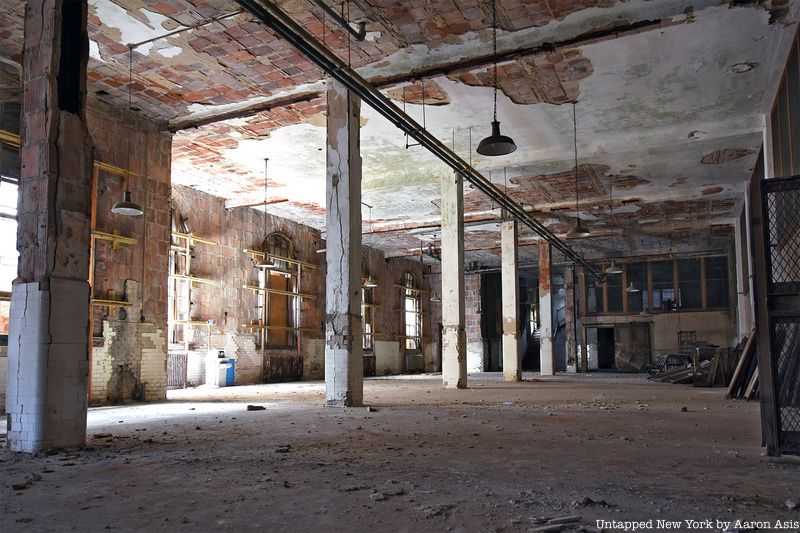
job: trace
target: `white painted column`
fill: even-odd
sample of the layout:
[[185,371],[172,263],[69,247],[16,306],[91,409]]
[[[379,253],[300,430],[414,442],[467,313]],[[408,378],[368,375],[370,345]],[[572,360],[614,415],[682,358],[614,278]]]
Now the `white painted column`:
[[511,220],[501,223],[501,275],[502,297],[502,341],[503,375],[504,381],[521,381],[521,355],[518,335],[519,293],[517,248],[518,240],[517,221]]
[[443,386],[448,389],[467,388],[466,334],[465,325],[464,233],[463,216],[463,179],[458,173],[452,176],[446,176],[442,179],[441,200],[442,228],[442,276],[442,372]]
[[326,404],[330,406],[360,406],[363,402],[363,371],[361,301],[361,165],[359,132],[360,126],[360,100],[349,92],[344,85],[328,77],[327,82],[327,115],[326,250],[327,263],[326,286],[326,336],[325,359]]
[[551,245],[543,240],[539,240],[539,311],[540,333],[540,374],[549,376],[555,374],[555,366],[553,346],[553,320],[551,286],[552,279],[551,274],[552,263],[551,258]]

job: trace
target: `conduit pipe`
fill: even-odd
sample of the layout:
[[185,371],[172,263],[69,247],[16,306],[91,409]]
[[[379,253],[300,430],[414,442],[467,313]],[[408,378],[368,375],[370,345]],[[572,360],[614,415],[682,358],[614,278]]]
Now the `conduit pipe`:
[[366,36],[366,22],[358,22],[359,29],[355,31],[348,21],[338,14],[322,0],[311,0],[313,4],[314,4],[323,10],[327,16],[333,19],[338,24],[348,31],[357,41],[363,41]]
[[397,107],[385,96],[272,2],[268,0],[235,0],[239,4],[318,66],[330,76],[344,85],[353,93],[405,133],[409,135],[457,173],[494,201],[510,215],[530,228],[570,260],[581,265],[598,278],[603,278],[602,274],[598,272],[569,246],[552,233],[542,224],[523,209],[522,205],[516,202],[419,124]]

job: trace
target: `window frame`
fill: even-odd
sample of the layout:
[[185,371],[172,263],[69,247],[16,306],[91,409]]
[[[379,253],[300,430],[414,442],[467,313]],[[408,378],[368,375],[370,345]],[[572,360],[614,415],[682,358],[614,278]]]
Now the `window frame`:
[[[728,295],[728,305],[722,307],[708,306],[708,283],[713,280],[707,280],[706,259],[724,259],[728,274],[727,279],[728,294],[730,294],[731,286],[730,264],[731,258],[728,254],[711,254],[701,256],[687,257],[680,257],[669,259],[658,258],[648,259],[635,258],[617,263],[624,271],[618,275],[621,281],[622,303],[622,310],[609,312],[608,305],[609,285],[607,281],[596,287],[602,289],[602,306],[595,311],[589,310],[589,292],[592,288],[587,280],[583,288],[583,295],[585,299],[587,316],[640,314],[640,311],[630,311],[627,296],[625,289],[628,285],[628,265],[633,264],[643,264],[646,282],[639,290],[647,290],[646,313],[656,314],[674,312],[698,312],[731,310],[732,300]],[[678,262],[685,259],[698,260],[699,268],[701,297],[700,306],[696,308],[682,308],[677,300],[681,283],[678,267]],[[665,290],[664,288],[654,288],[653,279],[653,264],[667,262],[672,263],[672,289],[675,300],[675,306],[667,310],[654,309],[654,292]],[[597,266],[602,270],[606,269],[608,263]]]
[[[280,256],[291,260],[295,259],[293,240],[281,232],[274,232],[266,236],[262,243],[262,249],[266,256],[273,258],[276,267],[282,270],[264,269],[257,269],[258,285],[261,290],[258,294],[256,308],[262,328],[259,338],[260,345],[258,348],[278,350],[292,350],[300,346],[298,342],[300,305],[300,284],[299,280],[300,266],[296,263],[279,259]],[[270,291],[270,282],[273,276],[281,276],[288,280],[286,290],[294,295],[275,295],[287,299],[287,310],[284,321],[278,324],[270,312]],[[282,338],[284,342],[273,343],[270,339],[270,330],[279,331],[278,338]],[[280,240],[280,246],[276,245]]]
[[[406,353],[422,353],[422,339],[423,335],[422,326],[422,315],[420,290],[417,286],[416,281],[416,277],[413,272],[408,271],[404,273],[401,292],[403,327],[403,348]],[[414,323],[410,325],[408,319],[410,315],[414,316]],[[412,309],[409,309],[409,303],[412,303]]]

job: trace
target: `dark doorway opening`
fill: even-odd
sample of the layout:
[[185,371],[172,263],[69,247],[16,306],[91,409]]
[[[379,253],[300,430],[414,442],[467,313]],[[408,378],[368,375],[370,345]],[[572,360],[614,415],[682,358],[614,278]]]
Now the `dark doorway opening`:
[[608,327],[597,329],[598,335],[598,368],[601,370],[610,370],[615,369],[615,351],[614,328]]

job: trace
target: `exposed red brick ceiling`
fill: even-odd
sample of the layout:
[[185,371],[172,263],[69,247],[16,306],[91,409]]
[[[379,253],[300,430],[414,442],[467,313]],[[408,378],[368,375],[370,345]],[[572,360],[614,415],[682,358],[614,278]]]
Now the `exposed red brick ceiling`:
[[415,83],[410,85],[389,90],[386,94],[391,98],[400,102],[429,105],[433,106],[442,105],[446,105],[450,103],[450,99],[446,92],[434,81],[429,81]]
[[[565,51],[526,57],[511,63],[498,65],[497,78],[498,88],[516,104],[535,104],[544,102],[554,104],[560,104],[577,100],[579,96],[579,81],[592,74],[593,68],[590,61],[581,54],[580,50],[574,49]],[[449,79],[462,82],[472,86],[494,86],[494,70],[492,66],[480,70],[450,75]]]

